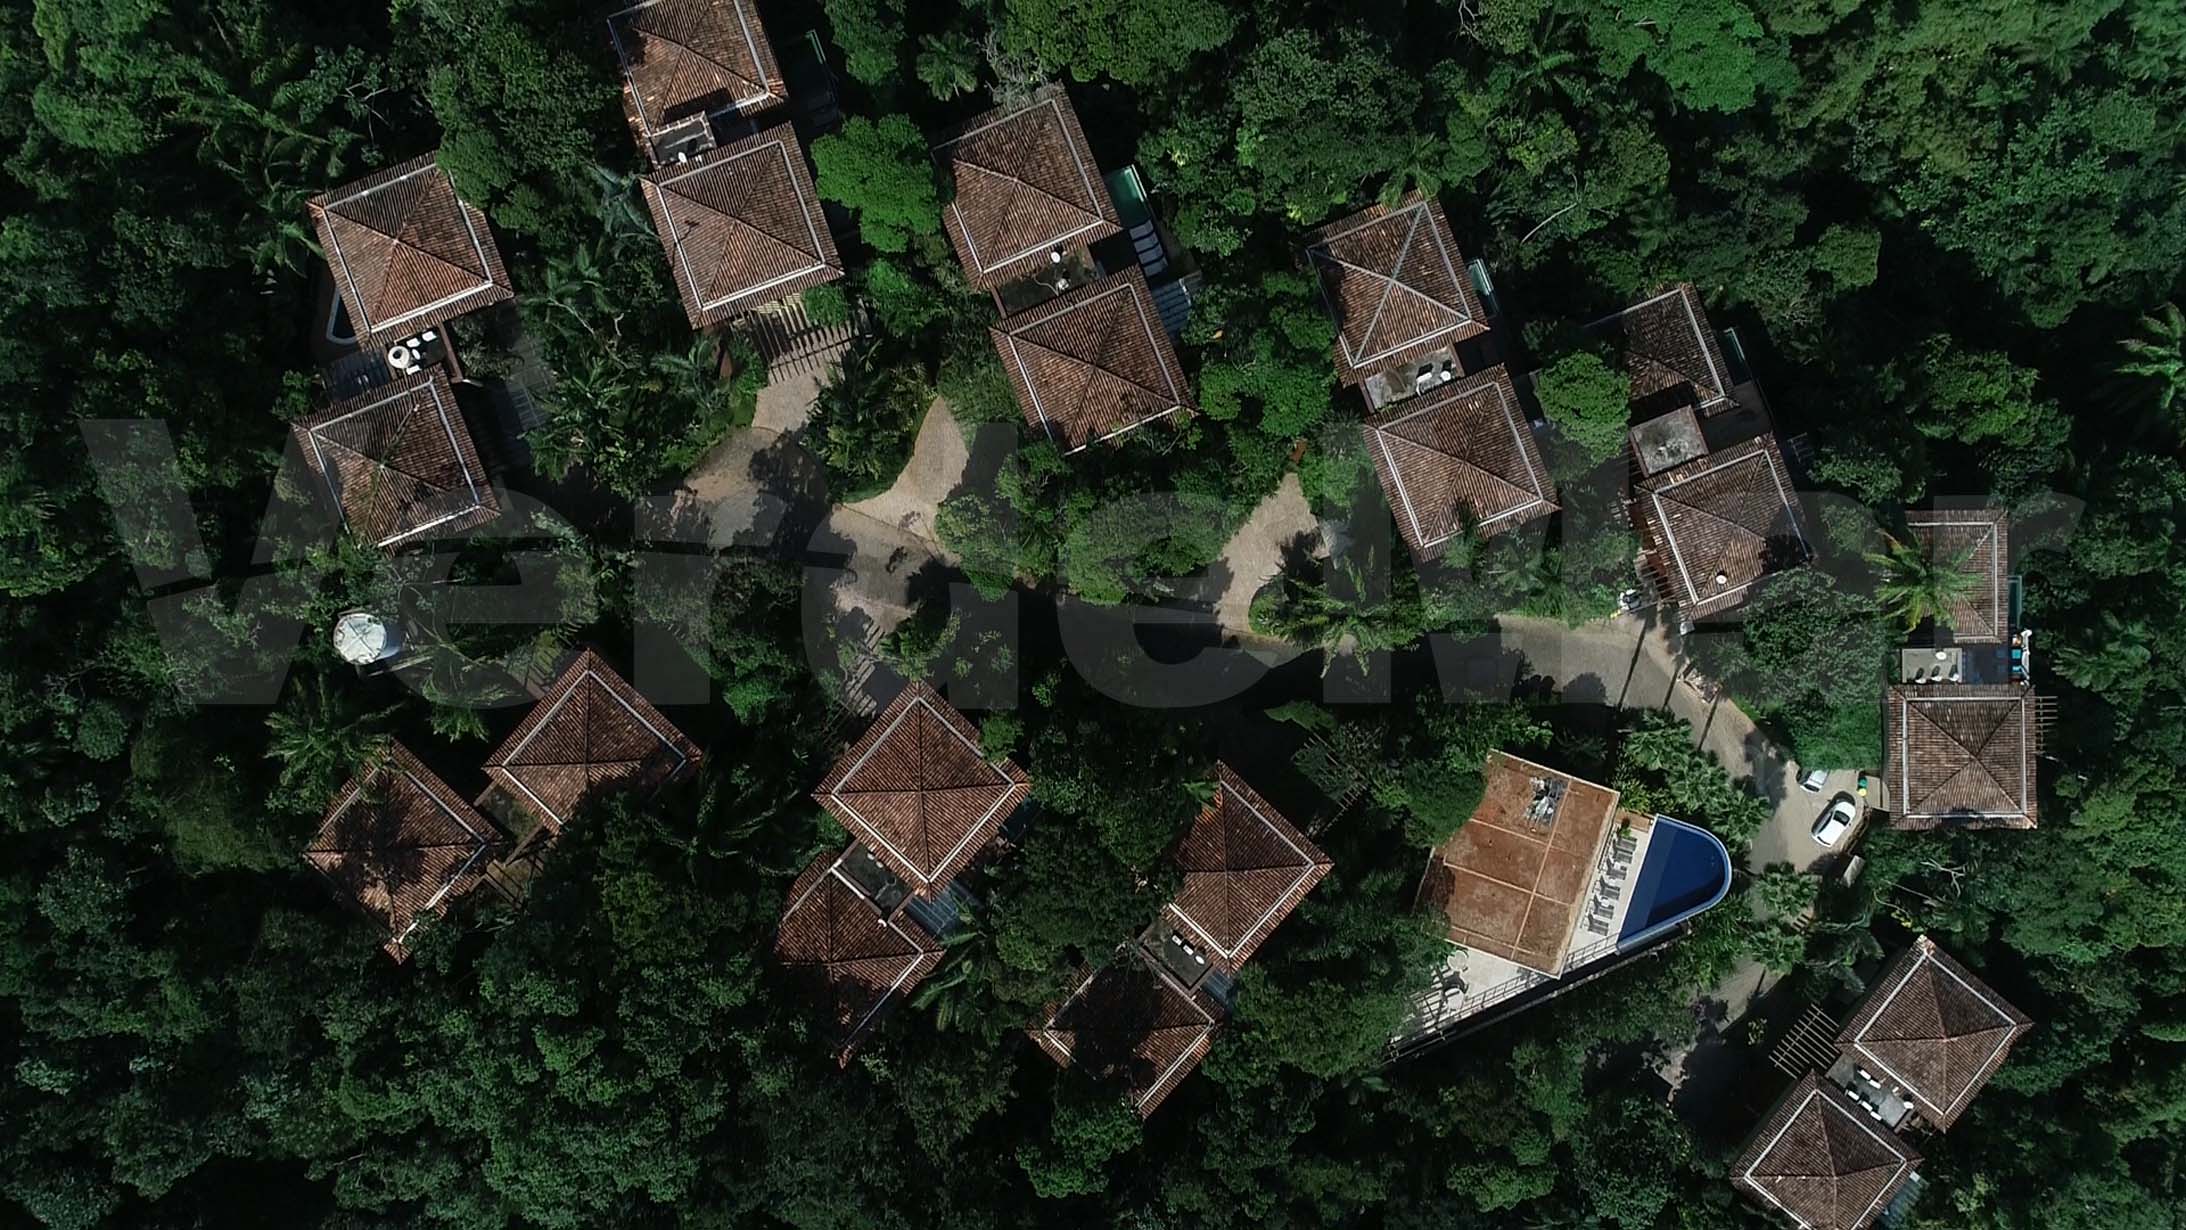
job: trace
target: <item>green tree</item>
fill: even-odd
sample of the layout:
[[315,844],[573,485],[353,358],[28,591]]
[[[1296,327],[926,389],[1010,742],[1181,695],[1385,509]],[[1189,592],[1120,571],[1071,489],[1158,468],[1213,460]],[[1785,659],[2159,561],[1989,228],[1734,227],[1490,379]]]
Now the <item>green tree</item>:
[[907,252],[916,236],[935,234],[940,227],[940,199],[924,138],[906,117],[891,114],[876,122],[861,116],[850,116],[839,132],[814,140],[811,153],[818,172],[816,186],[822,197],[840,202],[857,214],[862,237],[876,250],[891,253]]
[[1953,555],[1940,553],[1924,542],[1903,540],[1885,534],[1883,549],[1864,557],[1877,571],[1875,597],[1884,612],[1911,630],[1930,620],[1948,624],[1952,609],[1970,599],[1979,583],[1978,575],[1965,568],[1975,548],[1970,547]]
[[1590,463],[1605,461],[1623,450],[1629,429],[1629,380],[1593,352],[1581,350],[1564,356],[1540,371],[1535,378],[1535,391],[1544,414]]

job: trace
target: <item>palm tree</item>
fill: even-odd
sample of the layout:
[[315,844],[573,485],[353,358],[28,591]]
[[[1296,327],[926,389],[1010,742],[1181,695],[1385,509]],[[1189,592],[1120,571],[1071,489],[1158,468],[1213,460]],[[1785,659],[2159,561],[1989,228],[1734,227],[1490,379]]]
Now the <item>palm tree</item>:
[[916,74],[937,99],[944,100],[974,91],[979,85],[980,48],[964,33],[953,31],[941,34],[922,35],[915,63]]
[[1909,542],[1884,534],[1884,550],[1868,553],[1864,558],[1879,571],[1874,594],[1880,609],[1901,620],[1908,631],[1931,619],[1947,623],[1950,610],[1972,597],[1979,579],[1965,567],[1975,548],[1971,546],[1947,559],[1930,551],[1924,542]]
[[297,805],[318,805],[342,781],[358,770],[385,742],[386,711],[362,712],[345,691],[322,680],[300,680],[288,701],[268,715],[268,757],[282,761],[280,785]]
[[2186,412],[2186,315],[2176,303],[2165,303],[2140,321],[2141,335],[2127,339],[2121,344],[2129,357],[2117,365],[2116,370],[2120,375],[2139,378],[2152,384],[2145,392],[2160,413],[2173,418]]

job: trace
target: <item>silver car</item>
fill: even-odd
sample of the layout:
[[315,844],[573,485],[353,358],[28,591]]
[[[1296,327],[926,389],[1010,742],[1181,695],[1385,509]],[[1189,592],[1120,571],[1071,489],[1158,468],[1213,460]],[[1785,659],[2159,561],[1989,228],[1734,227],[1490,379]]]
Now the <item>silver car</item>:
[[1798,782],[1799,786],[1805,791],[1811,793],[1820,793],[1827,781],[1828,771],[1824,769],[1810,768],[1803,773]]

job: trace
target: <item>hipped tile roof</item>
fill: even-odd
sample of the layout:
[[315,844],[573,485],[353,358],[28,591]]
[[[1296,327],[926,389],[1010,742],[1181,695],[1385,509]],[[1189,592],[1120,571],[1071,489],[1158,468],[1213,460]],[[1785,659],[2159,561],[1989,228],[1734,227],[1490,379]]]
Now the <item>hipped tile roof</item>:
[[844,753],[814,797],[917,894],[930,897],[942,890],[980,851],[1029,792],[1029,778],[1013,761],[989,762],[970,723],[921,681],[905,688],[856,743]]
[[648,0],[609,17],[610,36],[623,69],[625,109],[643,144],[648,146],[662,129],[694,116],[733,108],[749,114],[785,100],[788,94],[762,24],[749,0]]
[[1788,1218],[1803,1230],[1859,1230],[1873,1222],[1910,1178],[1920,1159],[1902,1139],[1876,1122],[1850,1096],[1810,1074],[1792,1086],[1758,1128],[1732,1169],[1733,1183],[1753,1196],[1760,1205]]
[[885,916],[840,869],[842,853],[815,861],[792,885],[778,930],[773,953],[796,984],[826,1004],[839,1063],[847,1063],[856,1046],[892,998],[909,994],[942,960],[944,949],[906,915]]
[[793,128],[785,123],[641,179],[642,190],[688,317],[695,329],[843,276],[843,269]]
[[425,915],[443,913],[448,904],[477,884],[501,842],[495,829],[399,743],[391,743],[337,793],[319,830],[300,857],[326,877],[334,889],[384,926],[391,938],[385,948],[400,961],[408,956],[405,944]]
[[1332,860],[1224,764],[1216,765],[1216,791],[1171,857],[1184,874],[1182,885],[1164,912],[1165,921],[1183,928],[1194,944],[1203,948],[1217,967],[1234,973],[1329,871]]
[[650,794],[700,761],[698,748],[590,648],[576,658],[484,765],[488,776],[515,800],[529,809],[552,831],[558,832],[584,804],[609,791],[630,790]]
[[1470,520],[1484,534],[1496,533],[1557,510],[1556,492],[1506,369],[1499,365],[1441,387],[1369,420],[1363,428],[1369,451],[1404,538],[1418,556],[1431,557]]
[[1909,511],[1906,526],[1928,559],[1947,562],[1963,558],[1959,568],[1972,578],[1972,588],[1964,599],[1953,602],[1945,618],[1956,641],[1963,643],[1995,643],[2009,638],[2009,511],[1992,506]]
[[995,110],[973,119],[934,147],[934,154],[954,184],[954,198],[944,210],[944,224],[972,285],[989,289],[1046,269],[1050,251],[1081,247],[1118,232],[1118,216],[1066,93],[1058,86],[1043,87],[1023,108]]
[[1031,1032],[1034,1041],[1060,1065],[1082,1069],[1097,1079],[1122,1085],[1134,1109],[1143,1118],[1151,1115],[1208,1053],[1220,1014],[1219,1009],[1163,972],[1134,945],[1127,945],[1107,964],[1091,974]]
[[307,208],[357,337],[366,344],[392,342],[435,322],[446,320],[513,297],[507,274],[483,213],[458,198],[449,177],[430,153],[313,198]]
[[1696,618],[1721,612],[1744,601],[1752,584],[1767,574],[1803,564],[1811,558],[1789,470],[1771,432],[1741,444],[1708,454],[1639,481],[1634,514],[1649,548],[1656,555],[1686,616]]
[[1411,360],[1485,331],[1485,314],[1439,202],[1415,193],[1393,208],[1377,205],[1324,227],[1309,237],[1306,254],[1319,278],[1325,302],[1337,325],[1337,363],[1341,381],[1356,384],[1375,372]]
[[1623,349],[1633,403],[1642,418],[1686,404],[1708,412],[1730,407],[1730,373],[1715,332],[1704,313],[1699,294],[1691,284],[1680,283],[1594,323],[1588,329],[1612,338]]
[[450,535],[492,519],[498,512],[498,500],[483,467],[443,370],[436,366],[327,409],[292,426],[306,466],[319,479],[347,530],[375,546],[391,547],[428,532]]
[[1838,1038],[1859,1063],[1899,1086],[1918,1107],[1923,1117],[1940,1129],[1949,1129],[2005,1060],[2017,1038],[2031,1028],[2031,1021],[1923,935],[1885,970]]
[[1003,320],[990,331],[1028,422],[1070,453],[1181,409],[1187,399],[1181,368],[1140,271],[1135,268],[1096,281]]
[[1943,826],[2032,828],[2037,822],[2036,759],[2040,752],[2040,730],[2031,689],[2012,684],[1944,684],[1888,689],[1885,696],[1885,781],[1891,793],[1893,827],[1923,829]]

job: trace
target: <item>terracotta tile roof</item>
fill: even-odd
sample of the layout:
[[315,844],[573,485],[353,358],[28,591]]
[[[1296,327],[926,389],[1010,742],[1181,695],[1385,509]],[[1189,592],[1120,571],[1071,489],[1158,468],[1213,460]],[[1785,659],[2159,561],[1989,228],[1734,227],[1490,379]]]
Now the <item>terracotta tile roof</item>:
[[1215,1006],[1177,982],[1142,955],[1136,945],[1127,945],[1106,965],[1085,978],[1068,998],[1048,1013],[1044,1025],[1029,1032],[1036,1043],[1063,1067],[1079,1067],[1100,1080],[1120,1083],[1140,1117],[1150,1116],[1209,1052],[1220,1014]]
[[856,1046],[892,998],[908,994],[940,963],[943,947],[905,915],[885,916],[840,869],[842,854],[817,859],[792,885],[778,929],[773,952],[793,981],[827,1005],[839,1063],[847,1063]]
[[1195,944],[1203,948],[1218,967],[1235,972],[1328,872],[1332,860],[1224,764],[1216,765],[1217,789],[1171,857],[1184,874],[1183,883],[1162,917],[1170,924],[1182,927]]
[[2009,639],[2009,513],[2003,508],[1975,507],[1908,511],[1907,526],[1928,559],[1950,561],[1964,557],[1961,569],[1975,579],[1968,597],[1953,604],[1947,620],[1955,641],[1966,643],[1993,643]]
[[2013,684],[1944,684],[1887,689],[1885,700],[1885,782],[1890,791],[1894,827],[2034,827],[2037,818],[2036,765],[2041,739],[2032,690]]
[[787,99],[787,91],[762,24],[749,0],[649,0],[613,14],[608,20],[610,36],[623,71],[625,109],[642,145],[649,147],[663,129],[692,117],[732,109],[750,114]]
[[1471,519],[1483,534],[1492,534],[1557,510],[1556,492],[1506,369],[1499,365],[1441,387],[1368,421],[1363,428],[1372,458],[1404,538],[1418,556],[1432,556]]
[[336,405],[292,426],[306,465],[319,480],[349,532],[376,546],[391,547],[428,532],[453,534],[496,517],[499,502],[481,463],[443,370],[437,366]]
[[1772,434],[1768,434],[1668,469],[1636,483],[1635,520],[1686,615],[1697,619],[1743,603],[1752,584],[1767,574],[1806,563],[1810,555],[1789,470]]
[[385,927],[391,937],[386,949],[399,960],[406,957],[405,943],[425,916],[444,912],[448,904],[476,885],[502,843],[495,829],[400,744],[391,744],[337,793],[319,830],[301,855],[305,862],[323,874],[339,894],[351,900]]
[[2003,1063],[2017,1038],[2031,1028],[2031,1021],[1923,935],[1882,973],[1837,1041],[1861,1064],[1902,1089],[1930,1123],[1947,1130]]
[[[1613,831],[1620,793],[1497,750],[1484,760],[1482,801],[1459,830],[1431,853],[1415,905],[1443,929],[1451,942],[1554,976],[1562,974],[1574,929],[1600,853]],[[1543,818],[1530,813],[1547,785],[1560,785],[1562,794]]]
[[1046,269],[1051,250],[1081,247],[1118,232],[1118,217],[1068,97],[1059,86],[1042,88],[1028,104],[1014,110],[998,109],[975,118],[933,148],[936,157],[954,183],[955,196],[944,211],[944,223],[970,282],[977,287],[991,288]]
[[785,123],[641,179],[642,189],[689,320],[696,329],[844,275],[794,129]]
[[1850,1096],[1810,1074],[1792,1086],[1756,1130],[1746,1149],[1732,1166],[1732,1181],[1764,1207],[1787,1218],[1803,1230],[1857,1230],[1872,1223],[1911,1177],[1920,1159],[1902,1139],[1876,1122]]
[[634,790],[649,794],[699,762],[699,749],[600,657],[588,648],[568,667],[484,765],[488,776],[556,833],[587,802],[611,791]]
[[918,895],[931,896],[943,889],[976,856],[1030,790],[1029,778],[1013,761],[988,762],[972,725],[924,683],[912,683],[874,721],[863,737],[844,753],[814,796]]
[[1633,404],[1647,414],[1683,405],[1697,406],[1704,412],[1730,408],[1731,372],[1694,286],[1681,283],[1591,324],[1588,329],[1611,337],[1623,348]]
[[990,331],[1028,422],[1070,453],[1184,408],[1187,395],[1180,365],[1140,272],[1135,268],[1107,277],[1004,319]]
[[426,326],[511,298],[510,282],[483,213],[458,198],[451,180],[429,153],[313,198],[307,208],[357,337],[366,344],[395,341]]
[[1343,383],[1356,383],[1393,364],[1402,363],[1486,331],[1483,310],[1440,204],[1415,193],[1392,209],[1378,205],[1331,224],[1309,236],[1306,254],[1319,277],[1325,302],[1337,325],[1337,366]]

